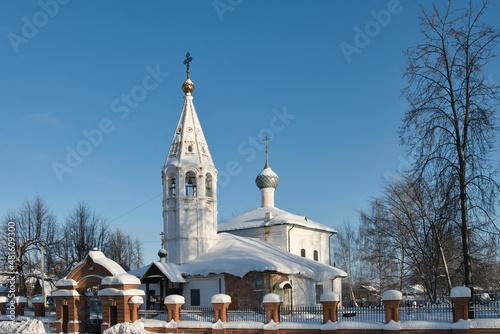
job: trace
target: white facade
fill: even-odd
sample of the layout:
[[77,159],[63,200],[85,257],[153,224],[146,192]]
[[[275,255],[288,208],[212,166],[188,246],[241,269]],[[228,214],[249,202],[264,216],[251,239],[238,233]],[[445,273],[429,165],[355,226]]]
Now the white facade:
[[212,296],[216,294],[225,293],[225,284],[223,275],[210,275],[212,276],[198,277],[190,277],[189,282],[184,285],[183,291],[183,296],[185,297],[185,301],[186,305],[195,306],[200,306],[204,307],[211,306],[211,300]]

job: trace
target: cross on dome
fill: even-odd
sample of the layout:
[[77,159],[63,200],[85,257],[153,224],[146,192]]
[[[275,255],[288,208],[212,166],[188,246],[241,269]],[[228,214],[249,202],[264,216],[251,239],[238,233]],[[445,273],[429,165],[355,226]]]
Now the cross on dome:
[[184,65],[186,65],[186,73],[187,77],[182,86],[182,89],[186,95],[190,95],[193,93],[194,89],[194,84],[190,79],[190,63],[191,63],[193,59],[190,54],[191,53],[187,52],[185,60],[183,62]]

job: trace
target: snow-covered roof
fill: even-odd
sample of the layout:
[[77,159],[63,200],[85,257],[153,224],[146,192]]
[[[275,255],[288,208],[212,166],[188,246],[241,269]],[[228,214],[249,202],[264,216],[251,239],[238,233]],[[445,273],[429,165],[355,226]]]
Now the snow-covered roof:
[[120,274],[125,273],[125,271],[119,264],[112,260],[106,257],[101,251],[95,250],[90,250],[87,256],[91,258],[93,262],[102,266],[109,271],[112,275],[116,275]]
[[210,251],[187,263],[178,267],[184,275],[202,275],[226,273],[241,277],[247,273],[253,271],[273,271],[312,279],[319,282],[337,277],[347,277],[346,273],[340,269],[292,254],[273,245],[256,238],[249,238],[236,236],[229,233],[219,233],[218,236],[219,241]]
[[137,284],[137,285],[141,284],[140,280],[135,276],[127,273],[122,273],[117,275],[104,277],[101,282],[102,285],[107,285],[126,284]]
[[180,266],[174,263],[165,263],[157,261],[149,265],[147,269],[142,274],[140,277],[141,281],[145,276],[146,274],[148,269],[153,265],[157,267],[168,279],[170,281],[176,283],[185,283]]
[[[218,232],[223,232],[236,230],[253,228],[287,224],[292,225],[297,225],[306,228],[334,233],[338,232],[336,230],[312,220],[303,215],[299,215],[287,212],[276,207],[264,206],[250,211],[227,220],[218,224]],[[268,220],[266,218],[266,213],[271,213],[272,218]]]
[[55,283],[56,287],[71,286],[76,286],[78,285],[76,281],[72,279],[69,279],[64,278],[60,279]]

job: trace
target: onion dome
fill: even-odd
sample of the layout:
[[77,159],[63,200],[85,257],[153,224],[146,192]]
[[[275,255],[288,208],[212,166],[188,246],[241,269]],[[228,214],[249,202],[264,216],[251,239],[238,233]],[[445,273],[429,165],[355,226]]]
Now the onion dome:
[[167,252],[165,248],[164,250],[163,246],[158,252],[159,253],[157,253],[160,258],[166,258],[167,256]]
[[279,183],[279,178],[277,174],[270,168],[268,161],[268,145],[269,137],[265,137],[264,140],[266,143],[266,160],[264,168],[258,175],[255,180],[256,184],[259,189],[268,188],[272,188],[276,189]]
[[272,170],[266,162],[266,165],[262,171],[260,172],[256,178],[255,182],[257,186],[259,189],[268,188],[272,188],[276,189],[279,183],[279,178],[277,174]]

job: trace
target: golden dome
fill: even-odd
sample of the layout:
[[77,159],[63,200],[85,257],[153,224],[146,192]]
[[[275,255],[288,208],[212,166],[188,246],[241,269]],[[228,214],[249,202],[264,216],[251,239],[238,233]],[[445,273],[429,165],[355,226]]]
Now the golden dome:
[[187,95],[191,95],[193,93],[195,86],[194,88],[194,83],[191,81],[189,77],[187,77],[182,86],[182,88],[183,92]]

